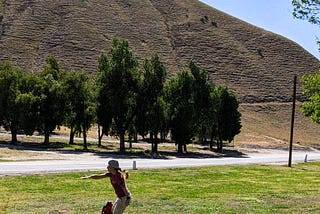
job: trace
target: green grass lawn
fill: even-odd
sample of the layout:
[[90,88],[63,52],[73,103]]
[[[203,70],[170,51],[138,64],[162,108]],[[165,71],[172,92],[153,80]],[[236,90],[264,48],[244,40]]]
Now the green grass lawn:
[[[320,213],[320,162],[295,165],[291,168],[283,166],[260,166],[256,165],[242,166],[220,166],[200,168],[167,169],[130,171],[130,176],[127,183],[133,195],[133,203],[127,208],[126,213],[197,213],[201,214],[212,213]],[[115,201],[115,196],[108,179],[98,180],[81,180],[81,176],[92,173],[71,173],[73,174],[42,175],[15,177],[0,177],[0,213],[98,213],[106,200]]]

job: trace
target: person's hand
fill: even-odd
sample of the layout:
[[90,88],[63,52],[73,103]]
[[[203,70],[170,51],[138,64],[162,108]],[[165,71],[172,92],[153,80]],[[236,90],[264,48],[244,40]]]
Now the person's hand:
[[127,196],[125,204],[127,207],[131,202],[131,196]]

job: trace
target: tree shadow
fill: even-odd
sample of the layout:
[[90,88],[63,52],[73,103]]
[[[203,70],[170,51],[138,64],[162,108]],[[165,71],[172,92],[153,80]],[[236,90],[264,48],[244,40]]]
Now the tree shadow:
[[[170,151],[160,151],[157,153],[153,153],[149,150],[137,149],[129,149],[127,148],[125,153],[121,153],[115,150],[115,146],[111,145],[102,145],[98,148],[104,151],[99,151],[96,149],[90,149],[90,144],[88,145],[89,149],[85,150],[81,149],[81,144],[70,144],[62,142],[50,142],[49,144],[45,144],[37,142],[19,142],[16,144],[12,144],[6,141],[0,141],[0,147],[23,151],[21,150],[40,152],[46,152],[51,151],[60,154],[71,154],[75,155],[90,154],[95,157],[110,159],[108,158],[123,159],[162,159],[185,158],[196,158],[200,159],[209,158],[221,158],[226,157],[247,158],[248,156],[244,153],[236,150],[230,149],[223,149],[222,153],[215,150],[211,150],[208,148],[200,148],[196,151],[191,151],[184,153],[178,153],[174,150]],[[80,148],[75,148],[76,145]]]
[[236,150],[226,149],[223,150],[223,152],[219,152],[214,150],[211,150],[204,148],[197,151],[192,151],[184,153],[178,153],[175,151],[163,151],[159,153],[160,158],[161,157],[170,158],[197,158],[201,159],[208,158],[218,158],[229,157],[244,158],[248,158],[247,154],[244,153]]

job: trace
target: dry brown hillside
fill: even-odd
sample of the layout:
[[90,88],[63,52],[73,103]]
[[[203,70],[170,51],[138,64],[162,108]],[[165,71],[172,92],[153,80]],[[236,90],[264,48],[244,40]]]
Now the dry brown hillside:
[[28,71],[41,71],[45,57],[49,54],[56,55],[65,69],[82,69],[92,72],[96,71],[98,55],[102,52],[109,52],[112,38],[119,37],[127,39],[136,57],[141,61],[153,54],[157,53],[167,66],[168,72],[171,76],[184,67],[190,60],[194,60],[202,68],[210,72],[210,78],[216,85],[226,85],[237,93],[242,102],[279,101],[286,101],[290,99],[291,93],[291,84],[294,74],[300,75],[311,72],[320,67],[319,61],[295,43],[285,38],[253,26],[212,8],[196,0],[89,0],[56,1],[48,0],[0,0],[0,21],[1,25],[0,44],[1,50],[0,61],[8,60]]
[[[291,98],[293,77],[296,73],[299,78],[304,74],[310,74],[320,67],[319,61],[297,44],[283,37],[251,25],[208,6],[196,0],[50,0],[0,0],[0,61],[9,60],[27,72],[37,72],[41,70],[46,56],[52,53],[56,56],[65,70],[78,69],[83,69],[89,72],[96,72],[98,57],[102,52],[109,52],[113,36],[128,39],[131,49],[140,62],[154,54],[158,54],[161,60],[165,62],[170,77],[173,76],[191,60],[195,61],[199,66],[209,72],[211,81],[218,85],[225,85],[237,93],[241,103],[288,102]],[[251,109],[243,108],[244,115],[256,112]],[[301,98],[301,85],[299,81],[298,88],[298,97]],[[243,124],[248,124],[245,115]],[[245,125],[244,130],[249,126]]]

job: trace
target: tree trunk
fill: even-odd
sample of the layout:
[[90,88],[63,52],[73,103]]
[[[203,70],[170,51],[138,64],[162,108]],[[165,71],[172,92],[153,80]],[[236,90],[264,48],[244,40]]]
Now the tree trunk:
[[45,145],[49,145],[49,143],[50,131],[46,128],[45,127],[44,134],[45,135],[44,138],[45,136],[44,143]]
[[211,135],[210,142],[210,150],[214,149],[213,148],[214,137],[212,136]]
[[121,153],[125,153],[125,136],[124,135],[126,134],[122,133],[120,135],[120,151]]
[[158,139],[157,134],[155,134],[154,143],[154,153],[158,153]]
[[165,132],[163,131],[161,131],[160,134],[161,141],[164,142],[165,140]]
[[184,153],[183,152],[182,144],[180,143],[178,143],[178,153],[180,154]]
[[214,149],[213,148],[214,139],[215,135],[214,131],[212,131],[210,138],[210,150]]
[[74,140],[75,130],[74,132],[72,125],[70,128],[70,135],[69,140],[69,144],[72,144],[70,145],[74,144]]
[[12,122],[10,127],[11,131],[11,137],[12,135],[11,143],[13,144],[17,144],[18,140],[17,142],[17,127],[15,122]]
[[187,144],[182,145],[184,146],[184,152],[187,153]]
[[220,132],[219,134],[219,138],[217,144],[217,150],[220,152],[222,152],[223,143],[222,138]]
[[129,149],[132,149],[132,134],[130,132],[129,137]]
[[154,153],[154,141],[153,134],[154,133],[150,132],[150,138],[151,148],[151,152]]
[[138,133],[136,131],[134,137],[134,142],[137,143],[138,143]]
[[152,153],[158,153],[158,139],[157,134],[150,134],[152,145]]
[[87,141],[87,131],[85,127],[83,127],[83,133],[82,131],[83,135],[83,150],[88,150]]
[[103,133],[101,133],[101,129],[99,123],[98,125],[98,145],[100,148],[102,144],[101,143],[103,135]]

